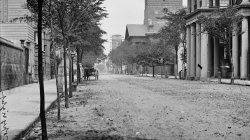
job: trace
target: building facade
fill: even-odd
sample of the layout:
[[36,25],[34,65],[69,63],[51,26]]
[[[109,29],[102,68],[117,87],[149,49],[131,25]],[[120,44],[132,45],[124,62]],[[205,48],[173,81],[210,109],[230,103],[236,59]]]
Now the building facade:
[[148,32],[152,32],[154,33],[159,31],[161,27],[162,27],[165,25],[166,21],[164,20],[159,19],[159,18],[164,16],[164,12],[163,14],[164,9],[168,9],[168,11],[175,12],[183,7],[182,4],[182,0],[145,0],[144,20],[144,25],[146,25],[148,29]]
[[[27,21],[20,19],[26,16],[24,15],[30,15],[30,13],[26,5],[26,0],[0,0],[0,37],[4,38],[14,43],[15,45],[20,46],[25,46],[26,50],[25,56],[26,54],[28,59],[28,68],[27,74],[28,72],[30,77],[27,79],[33,79],[31,80],[27,80],[32,82],[34,81],[38,81],[37,56],[37,31],[36,26],[34,23],[26,22]],[[46,79],[50,79],[50,45],[49,36],[50,38],[48,31],[44,31],[42,37],[43,35],[43,40],[44,62],[44,78]]]
[[213,37],[205,33],[201,32],[202,28],[201,24],[197,23],[197,17],[201,15],[207,15],[220,6],[222,8],[229,5],[236,6],[238,9],[240,14],[244,16],[241,24],[242,30],[242,34],[233,35],[232,40],[232,54],[234,69],[234,74],[235,78],[245,79],[243,80],[249,79],[250,72],[249,57],[249,28],[250,4],[249,0],[237,1],[239,0],[197,0],[188,0],[188,10],[186,27],[186,31],[187,57],[187,79],[195,79],[204,81],[211,77],[218,77],[220,71],[223,77],[229,77],[230,73],[230,68],[229,59],[224,52],[224,48],[219,39]]

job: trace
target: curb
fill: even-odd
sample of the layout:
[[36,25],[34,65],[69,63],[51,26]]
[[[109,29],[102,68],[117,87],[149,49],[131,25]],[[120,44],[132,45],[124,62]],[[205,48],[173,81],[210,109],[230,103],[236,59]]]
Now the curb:
[[[36,117],[34,121],[33,121],[23,130],[18,134],[15,136],[13,140],[20,140],[25,139],[25,135],[26,137],[27,135],[32,129],[40,120],[40,116]],[[45,114],[47,114],[47,112],[55,106],[57,102],[57,99],[55,99],[45,110]],[[61,96],[64,94],[61,94],[60,97],[61,99]]]

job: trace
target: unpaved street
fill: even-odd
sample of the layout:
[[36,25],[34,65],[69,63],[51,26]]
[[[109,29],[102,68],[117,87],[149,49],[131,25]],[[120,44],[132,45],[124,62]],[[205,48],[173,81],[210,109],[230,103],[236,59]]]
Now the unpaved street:
[[[69,109],[65,109],[62,101],[62,121],[58,122],[56,120],[57,109],[50,110],[47,121],[49,139],[61,140],[62,139],[68,140],[73,139],[78,140],[83,139],[120,139],[146,139],[169,140],[181,139],[185,140],[208,139],[226,139],[237,140],[241,139],[250,140],[250,87],[245,86],[229,85],[225,85],[213,83],[207,83],[196,81],[189,81],[170,79],[160,79],[148,77],[143,77],[119,75],[101,75],[98,81],[86,81],[78,87],[78,92],[74,94],[74,97],[70,99],[71,104]],[[39,123],[31,134],[34,136],[39,135]]]

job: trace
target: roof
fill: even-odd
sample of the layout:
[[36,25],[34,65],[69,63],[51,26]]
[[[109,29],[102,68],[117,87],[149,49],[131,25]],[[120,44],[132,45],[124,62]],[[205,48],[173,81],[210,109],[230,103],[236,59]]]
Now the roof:
[[126,33],[125,38],[127,39],[129,37],[137,37],[146,36],[147,29],[146,25],[140,24],[129,24],[127,25],[126,26]]
[[8,40],[4,38],[0,37],[0,43],[6,44],[7,46],[17,49],[23,50],[23,48],[19,45],[21,44],[15,44],[9,40]]

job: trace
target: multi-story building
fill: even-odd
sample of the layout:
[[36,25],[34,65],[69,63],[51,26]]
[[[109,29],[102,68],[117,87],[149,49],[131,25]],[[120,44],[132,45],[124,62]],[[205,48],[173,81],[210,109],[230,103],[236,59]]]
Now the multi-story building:
[[123,40],[122,35],[112,35],[111,40],[112,41],[111,44],[111,48],[112,50],[118,48],[116,47],[120,46]]
[[[4,38],[8,40],[9,40],[15,44],[20,46],[22,41],[22,46],[25,46],[27,58],[29,59],[27,65],[27,75],[29,75],[29,81],[36,81],[38,80],[37,57],[37,31],[36,26],[34,23],[25,21],[24,18],[26,15],[30,15],[30,13],[26,5],[26,0],[0,0],[0,37]],[[43,40],[44,62],[44,77],[47,79],[51,78],[50,77],[50,46],[49,35],[45,30],[43,33]]]
[[183,7],[182,4],[182,0],[145,0],[145,4],[144,19],[144,25],[146,25],[149,33],[153,33],[158,32],[160,28],[164,26],[166,21],[164,20],[159,19],[164,16],[164,15],[163,11],[167,9],[167,10],[171,12],[175,12]]
[[[240,14],[244,16],[242,22],[242,34],[234,35],[232,38],[232,56],[234,68],[234,77],[242,79],[249,79],[250,71],[250,66],[249,62],[250,58],[249,51],[249,28],[250,4],[249,0],[194,0],[188,0],[188,13],[186,17],[187,20],[186,25],[186,30],[187,38],[186,36],[187,52],[187,79],[198,79],[205,80],[211,77],[217,77],[220,70],[223,76],[228,76],[230,72],[230,65],[228,62],[229,58],[225,57],[224,52],[224,46],[220,42],[218,38],[215,38],[205,33],[201,32],[202,25],[197,22],[197,17],[201,15],[205,15],[210,13],[219,7],[223,8],[228,5],[237,7]],[[199,64],[202,67],[198,67]]]

